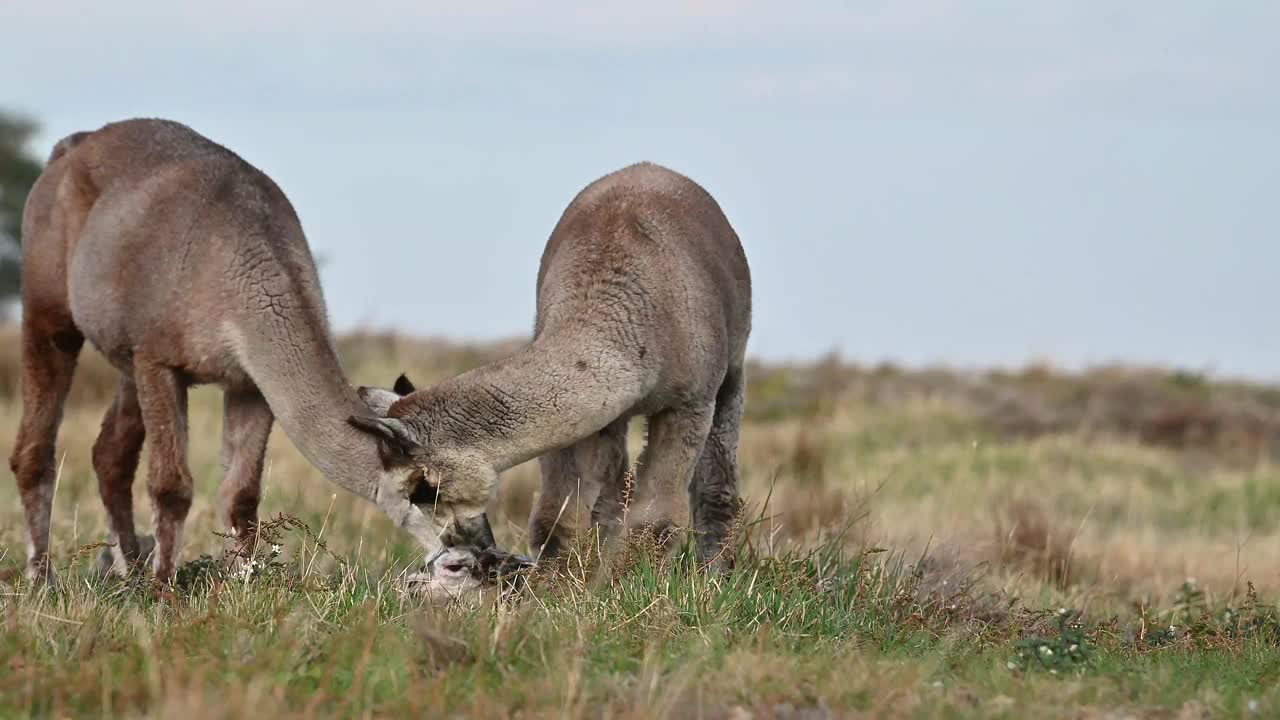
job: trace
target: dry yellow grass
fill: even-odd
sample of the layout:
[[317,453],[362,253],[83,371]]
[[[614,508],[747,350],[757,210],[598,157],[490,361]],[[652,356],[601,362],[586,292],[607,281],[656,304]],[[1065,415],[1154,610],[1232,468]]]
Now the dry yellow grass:
[[[1246,577],[1265,593],[1280,593],[1280,577],[1270,570],[1280,564],[1280,474],[1266,456],[1244,463],[1199,452],[1163,449],[1115,435],[1065,431],[1025,438],[1003,434],[975,405],[959,377],[940,372],[918,373],[914,385],[881,370],[841,381],[838,363],[829,359],[810,368],[756,369],[763,408],[751,408],[740,451],[745,499],[758,506],[771,496],[766,525],[776,543],[810,542],[841,532],[851,546],[882,545],[914,555],[925,551],[983,572],[990,584],[1023,594],[1120,605],[1136,599],[1160,599],[1190,576],[1215,595],[1239,592]],[[277,430],[271,440],[263,514],[291,513],[325,531],[339,554],[407,547],[376,511],[328,485]],[[89,460],[90,449],[113,385],[113,371],[92,351],[85,352],[60,436],[61,473],[54,513],[54,545],[64,554],[103,535],[104,521]],[[367,334],[344,337],[339,345],[354,382],[386,384],[403,370],[424,385],[509,351],[514,343],[477,346]],[[213,388],[195,390],[191,404],[191,465],[198,484],[185,556],[216,552],[213,497],[219,474],[220,396]],[[502,541],[523,546],[526,516],[539,482],[532,462],[505,473],[494,509]],[[18,423],[16,330],[0,328],[0,447],[7,457]],[[6,565],[19,561],[23,519],[14,487],[0,482],[0,552]],[[140,519],[150,515],[140,484],[136,499]],[[1006,384],[1014,393],[1027,375]],[[642,427],[631,434],[640,443]]]

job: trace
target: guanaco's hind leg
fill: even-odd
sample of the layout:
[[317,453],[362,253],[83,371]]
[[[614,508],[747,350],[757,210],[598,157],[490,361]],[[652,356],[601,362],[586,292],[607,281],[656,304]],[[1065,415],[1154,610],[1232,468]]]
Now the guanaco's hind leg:
[[252,531],[257,519],[265,454],[274,417],[264,398],[257,391],[235,392],[228,390],[224,396],[224,417],[222,454],[223,476],[219,492],[219,517],[224,527],[235,532],[238,538],[245,539]]
[[148,490],[154,507],[156,544],[152,564],[155,577],[162,582],[170,582],[176,569],[182,538],[182,532],[193,494],[193,480],[187,464],[187,387],[172,368],[146,362],[144,358],[135,358],[134,367],[139,402],[146,432],[149,439],[149,464]]
[[146,433],[135,383],[133,378],[122,376],[119,382],[115,399],[105,415],[99,435],[93,447],[92,458],[101,498],[107,512],[109,529],[114,547],[111,565],[121,572],[133,565],[147,553],[140,547],[134,524],[132,487]]
[[668,546],[678,528],[689,526],[689,488],[712,423],[713,407],[709,406],[665,410],[649,418],[647,443],[640,460],[638,490],[639,498],[628,512],[627,524],[629,529],[651,535],[661,546]]
[[731,368],[718,392],[710,433],[700,456],[689,491],[694,530],[697,534],[698,559],[704,563],[714,563],[724,569],[731,569],[735,561],[732,532],[739,508],[739,486],[738,447],[745,389],[743,371]]
[[29,307],[24,315],[22,334],[22,417],[10,461],[26,516],[28,532],[28,569],[33,581],[54,581],[53,572],[48,556],[51,514],[56,477],[55,442],[66,398],[70,388],[78,355],[83,343],[83,336],[63,313],[41,313],[37,307]]

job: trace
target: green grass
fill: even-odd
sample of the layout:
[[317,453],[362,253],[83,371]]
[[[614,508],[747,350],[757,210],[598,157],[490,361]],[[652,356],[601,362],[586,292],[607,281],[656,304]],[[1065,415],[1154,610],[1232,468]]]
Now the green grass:
[[178,592],[162,596],[144,581],[92,580],[82,558],[63,569],[64,587],[55,593],[19,585],[3,597],[4,632],[0,641],[0,717],[73,715],[191,717],[434,716],[730,717],[734,711],[864,713],[895,717],[1075,717],[1118,707],[1138,717],[1198,707],[1227,714],[1280,711],[1280,625],[1275,610],[1247,596],[1239,608],[1213,607],[1191,586],[1166,610],[1110,618],[1031,608],[961,580],[949,588],[926,587],[924,567],[882,552],[847,556],[837,544],[770,557],[748,546],[733,573],[703,573],[683,551],[666,560],[634,547],[605,559],[579,547],[559,571],[534,578],[520,597],[488,597],[478,607],[432,606],[400,593],[390,572],[374,577],[345,560],[326,573],[308,572],[308,559],[327,554],[299,522],[280,539],[281,555],[263,542],[256,556],[261,568],[247,577],[208,559],[187,564]]

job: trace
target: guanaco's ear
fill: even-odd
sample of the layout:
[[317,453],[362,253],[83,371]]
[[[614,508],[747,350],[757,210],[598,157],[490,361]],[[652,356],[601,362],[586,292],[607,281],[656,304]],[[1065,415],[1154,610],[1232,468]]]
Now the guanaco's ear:
[[415,392],[416,388],[412,382],[408,378],[406,374],[402,373],[396,380],[393,386],[393,390],[397,395],[406,396]]
[[354,415],[348,418],[349,424],[384,441],[387,445],[405,455],[409,455],[422,448],[409,427],[399,419],[393,418]]
[[360,386],[357,390],[357,395],[367,404],[374,415],[380,417],[384,417],[388,415],[392,405],[400,400],[401,396],[389,390],[374,387]]

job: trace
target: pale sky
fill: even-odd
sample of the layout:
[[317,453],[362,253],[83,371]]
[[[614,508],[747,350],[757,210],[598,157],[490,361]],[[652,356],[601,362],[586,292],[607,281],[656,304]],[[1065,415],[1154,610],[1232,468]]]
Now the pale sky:
[[1175,0],[1143,2],[924,0],[890,2],[675,0],[623,4],[596,0],[436,2],[389,0],[356,3],[3,0],[0,6],[0,104],[42,121],[41,154],[60,136],[135,115],[177,119],[233,149],[276,179],[296,206],[322,268],[327,303],[337,328],[392,328],[418,334],[483,339],[525,334],[531,330],[537,262],[548,233],[573,195],[594,178],[637,160],[654,160],[693,177],[718,199],[744,243],[755,281],[753,354],[768,358],[807,358],[834,348],[855,360],[1014,366],[1042,357],[1071,367],[1114,360],[1175,366],[1280,380],[1280,2]]

